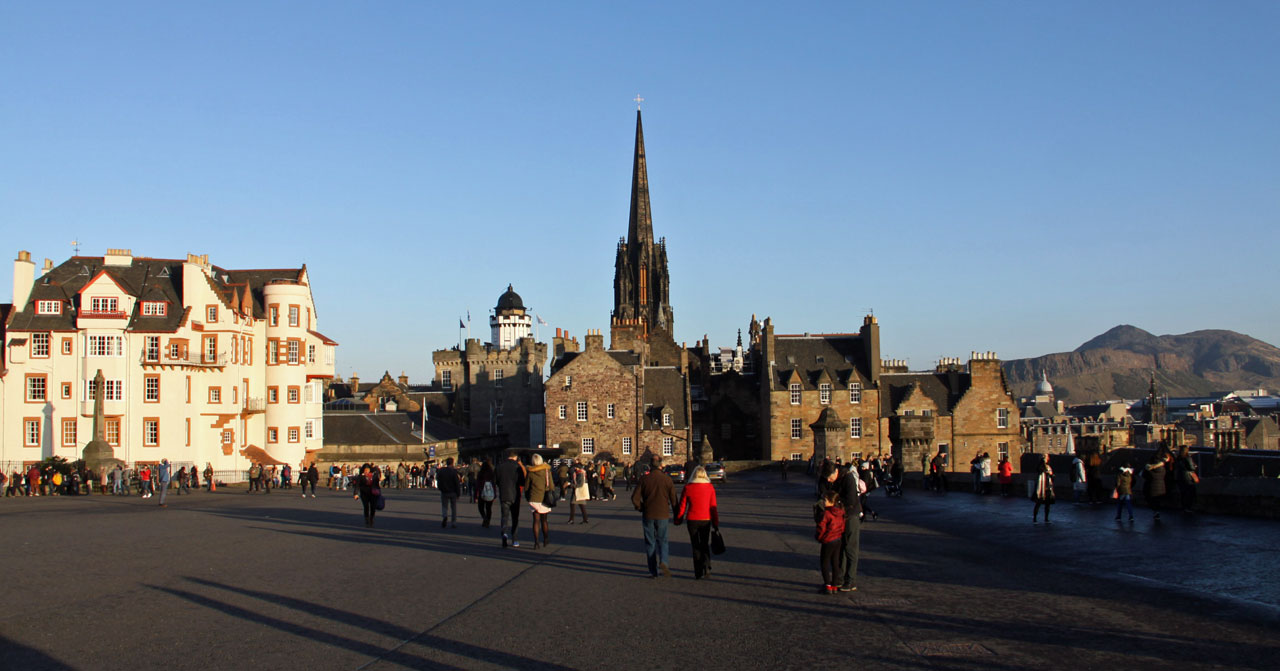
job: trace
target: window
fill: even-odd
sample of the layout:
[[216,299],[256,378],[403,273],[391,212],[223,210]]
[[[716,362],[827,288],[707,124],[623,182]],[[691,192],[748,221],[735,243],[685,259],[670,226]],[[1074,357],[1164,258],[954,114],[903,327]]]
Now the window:
[[73,350],[72,338],[62,338],[62,355],[71,355]]
[[269,326],[278,326],[279,322],[279,310],[277,305],[272,305],[269,309]]
[[31,334],[30,347],[32,357],[45,358],[49,357],[50,353],[50,334],[46,332],[37,332]]
[[26,402],[43,402],[47,400],[47,376],[43,375],[28,375],[26,378]]
[[165,316],[167,312],[167,305],[165,302],[155,301],[144,301],[142,304],[142,316]]
[[307,348],[307,359],[308,363],[314,364],[316,361],[316,346],[313,344],[309,344]]
[[802,454],[798,452],[794,452],[790,454],[790,461],[802,461]]
[[997,411],[997,428],[1008,428],[1009,424],[1009,410],[1006,408],[999,408]]
[[564,379],[564,388],[570,388],[572,384],[572,375],[567,375]]
[[299,327],[299,308],[295,305],[290,305],[288,312],[288,325],[291,327]]
[[314,401],[314,384],[310,383],[304,386],[304,402],[310,403]]
[[615,404],[609,403],[606,407],[606,415],[609,420],[615,418]]
[[239,402],[238,394],[239,386],[232,386],[231,388],[232,392],[231,401],[232,404],[238,404]]
[[41,420],[38,418],[24,418],[24,429],[23,434],[24,446],[32,447],[36,447],[40,446],[41,429]]
[[123,356],[123,337],[111,335],[90,335],[88,338],[88,349],[87,356],[92,357],[116,357]]
[[180,343],[172,342],[169,345],[169,353],[168,355],[170,359],[176,359],[180,358],[181,354],[181,348],[179,344]]
[[209,323],[216,323],[218,319],[218,307],[215,305],[210,305],[206,307],[206,321]]
[[290,386],[287,390],[287,395],[288,403],[295,404],[299,402],[300,398],[300,391],[298,386]]
[[622,440],[622,455],[632,455],[632,439],[629,437],[624,437]]
[[562,420],[566,419],[567,415],[567,406],[562,404],[558,406],[558,418]]
[[62,429],[62,444],[65,446],[76,446],[78,442],[77,420],[73,418],[64,418],[61,423]]
[[1008,458],[1009,454],[1009,442],[998,442],[997,445],[997,460],[1004,458]]
[[116,297],[94,297],[90,299],[90,313],[114,313],[118,312],[118,302]]
[[299,442],[300,433],[300,429],[297,427],[289,427],[287,431],[288,441],[290,443],[295,443]]
[[797,383],[791,383],[789,387],[790,399],[790,404],[795,405],[799,405],[801,402],[801,385]]
[[244,353],[244,365],[252,365],[252,338],[244,337],[243,339],[242,350]]
[[204,336],[204,345],[205,363],[215,363],[217,360],[217,336]]
[[158,402],[160,399],[160,378],[156,375],[149,375],[144,378],[144,402]]
[[588,417],[588,411],[587,402],[576,402],[576,417],[577,421],[586,421]]
[[441,373],[441,382],[442,388],[446,391],[450,391],[452,388],[452,375],[450,370],[443,370]]
[[702,430],[696,427],[692,430],[692,442],[695,444],[701,444],[702,440]]
[[287,348],[288,364],[299,364],[299,341],[295,340],[289,340]]
[[663,413],[662,418],[662,426],[671,426],[672,420],[671,413]]
[[914,416],[915,414],[915,410],[913,409],[907,409],[902,411],[902,416]]
[[504,370],[500,369],[496,369],[493,373],[494,384],[495,388],[502,388],[503,384],[504,374]]
[[208,402],[215,404],[221,402],[221,391],[220,387],[209,387],[208,392]]
[[144,418],[143,423],[143,444],[146,446],[158,446],[159,438],[158,419],[154,418]]
[[268,388],[267,393],[267,397],[268,403],[274,404],[279,402],[278,387],[273,386]]
[[144,336],[144,360],[148,362],[158,362],[160,357],[160,336]]
[[61,314],[61,302],[56,300],[38,300],[36,312],[40,315],[56,315]]
[[62,382],[61,385],[61,399],[72,399],[72,384],[69,382]]
[[854,417],[850,419],[850,438],[862,438],[862,419],[859,417]]
[[662,441],[662,452],[663,456],[672,456],[674,453],[674,439],[671,437],[664,437]]
[[848,384],[849,398],[849,402],[852,404],[857,404],[861,402],[862,385],[858,382],[852,382]]
[[106,418],[104,433],[106,441],[111,445],[116,446],[120,445],[120,422],[119,418]]
[[268,443],[278,443],[278,429],[270,426],[267,430],[267,439]]
[[123,394],[124,386],[122,380],[104,380],[105,393],[104,398],[105,401],[121,401],[125,399]]
[[797,418],[793,418],[791,421],[791,439],[798,439],[802,438],[803,429],[801,420]]
[[268,364],[275,365],[279,363],[279,342],[275,339],[268,339],[267,344],[267,351],[266,349]]
[[925,417],[930,417],[934,414],[932,409],[922,409],[921,411],[921,415]]
[[830,403],[831,397],[831,385],[828,383],[822,383],[819,385],[820,397],[820,404],[826,405]]
[[595,451],[595,447],[594,438],[582,438],[581,452],[585,455],[593,455]]
[[222,443],[229,445],[234,442],[234,432],[231,430],[224,430],[222,433]]
[[314,419],[309,419],[305,421],[304,430],[304,435],[306,439],[312,439],[315,437],[314,432]]

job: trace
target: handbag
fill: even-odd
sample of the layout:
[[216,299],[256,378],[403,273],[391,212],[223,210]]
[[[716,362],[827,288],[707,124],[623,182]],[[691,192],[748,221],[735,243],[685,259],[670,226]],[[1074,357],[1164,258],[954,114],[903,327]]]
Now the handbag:
[[384,510],[385,506],[385,498],[380,494],[378,494],[375,504],[376,510],[380,511]]
[[712,532],[710,541],[711,551],[714,555],[720,555],[725,553],[725,547],[723,537],[718,529],[714,529]]
[[549,508],[554,508],[558,502],[558,498],[552,484],[549,470],[546,476],[547,485],[544,494],[543,500],[542,504]]

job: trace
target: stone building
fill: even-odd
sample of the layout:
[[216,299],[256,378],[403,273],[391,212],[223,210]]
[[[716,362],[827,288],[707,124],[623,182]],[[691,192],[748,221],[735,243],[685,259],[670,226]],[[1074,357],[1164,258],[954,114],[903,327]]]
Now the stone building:
[[511,445],[517,447],[532,447],[543,443],[545,429],[543,372],[547,359],[547,344],[535,342],[532,332],[532,317],[521,298],[509,284],[507,291],[501,295],[490,319],[491,341],[483,344],[477,339],[467,339],[463,347],[434,351],[432,357],[435,370],[434,386],[451,397],[452,421],[474,432],[488,434],[507,434]]
[[[94,397],[103,394],[103,437],[116,458],[131,463],[152,463],[166,457],[177,465],[212,465],[217,470],[241,470],[251,461],[298,464],[323,446],[323,384],[333,376],[335,342],[321,334],[307,267],[263,270],[231,270],[211,264],[205,255],[188,255],[185,260],[136,257],[127,249],[112,249],[103,256],[76,256],[57,266],[47,259],[38,277],[27,251],[15,261],[13,306],[5,322],[3,398],[0,402],[0,460],[12,465],[58,456],[74,461],[93,436]],[[102,390],[93,382],[99,370],[103,376]]]

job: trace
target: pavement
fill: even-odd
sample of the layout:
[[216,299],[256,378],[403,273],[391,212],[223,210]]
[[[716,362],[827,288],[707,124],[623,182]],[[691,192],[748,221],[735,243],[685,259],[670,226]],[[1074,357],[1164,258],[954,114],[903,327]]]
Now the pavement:
[[569,526],[563,503],[552,514],[552,546],[533,551],[524,511],[521,548],[500,548],[497,526],[481,529],[475,506],[461,503],[458,529],[441,529],[438,496],[431,490],[392,491],[374,529],[364,529],[359,504],[341,492],[320,491],[314,500],[283,489],[264,496],[235,489],[170,498],[163,510],[151,499],[94,496],[0,499],[0,669],[499,669],[669,668],[808,669],[837,664],[876,669],[1275,668],[1280,654],[1280,582],[1274,579],[1280,527],[1267,521],[1168,514],[1157,524],[1140,508],[1137,522],[1115,524],[1111,508],[1057,504],[1051,526],[1031,526],[1028,500],[908,491],[902,499],[871,498],[880,520],[864,524],[858,592],[820,595],[811,508],[812,481],[795,474],[782,483],[776,474],[743,474],[717,486],[727,553],[714,559],[711,579],[694,581],[685,528],[671,529],[672,579],[650,579],[644,565],[639,519],[621,487],[616,501],[590,504],[590,524]]

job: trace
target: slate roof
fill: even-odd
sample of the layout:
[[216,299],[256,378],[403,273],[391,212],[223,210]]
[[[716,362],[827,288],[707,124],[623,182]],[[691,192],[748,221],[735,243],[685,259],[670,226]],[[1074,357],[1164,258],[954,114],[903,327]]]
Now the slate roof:
[[[686,405],[684,379],[679,370],[673,367],[646,367],[644,371],[644,403],[656,413],[663,407],[668,407],[672,413],[672,429],[685,429],[690,425],[685,411]],[[655,419],[660,423],[660,418],[650,417],[651,421]]]
[[[849,382],[870,378],[870,370],[867,363],[862,338],[858,335],[813,335],[809,336],[778,336],[775,340],[773,375],[770,381],[771,389],[787,389],[793,371],[798,372],[803,389],[817,389],[821,375],[825,371],[834,386],[847,386]],[[859,376],[853,377],[855,369]]]
[[[183,260],[134,257],[129,265],[105,265],[103,257],[74,256],[36,279],[26,306],[17,306],[8,321],[8,329],[24,331],[70,331],[75,329],[76,312],[79,308],[79,292],[102,272],[126,292],[138,299],[126,327],[132,331],[175,332],[189,316],[189,310],[182,305],[183,286]],[[241,305],[237,299],[247,290],[253,297],[252,311],[255,318],[266,318],[262,302],[262,286],[274,280],[297,281],[305,269],[257,270],[232,271],[211,265],[212,278],[205,278],[227,304],[239,309]],[[36,315],[35,307],[38,300],[58,300],[63,304],[59,315]],[[162,301],[167,303],[166,315],[161,316],[142,316],[141,301]]]
[[959,372],[942,373],[930,372],[921,373],[885,373],[881,375],[880,383],[881,395],[881,411],[884,416],[892,415],[895,410],[909,395],[913,387],[918,385],[921,391],[937,405],[939,415],[949,415],[970,385],[971,379],[969,373]]
[[[607,354],[621,365],[626,366],[635,366],[640,364],[640,359],[638,355],[628,350],[606,350]],[[554,374],[566,366],[584,352],[566,352],[553,362],[551,373]]]
[[[325,413],[323,419],[325,444],[346,445],[358,445],[417,444],[425,441],[413,432],[419,427],[420,413],[390,412],[375,413],[338,411]],[[439,442],[471,437],[477,435],[460,427],[433,417],[428,417],[426,442]]]

